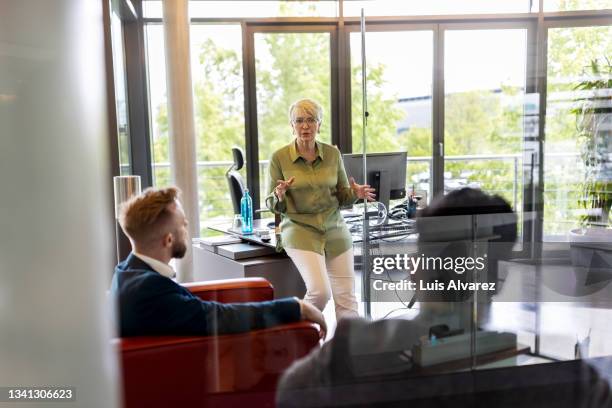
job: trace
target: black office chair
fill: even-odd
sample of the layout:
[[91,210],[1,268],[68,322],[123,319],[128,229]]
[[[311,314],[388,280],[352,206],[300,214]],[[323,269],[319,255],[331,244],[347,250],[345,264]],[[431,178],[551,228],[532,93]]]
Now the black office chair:
[[239,171],[244,167],[244,154],[241,148],[234,146],[232,151],[234,162],[231,167],[227,170],[226,174],[233,206],[234,214],[240,214],[240,202],[246,188],[246,184],[242,176]]

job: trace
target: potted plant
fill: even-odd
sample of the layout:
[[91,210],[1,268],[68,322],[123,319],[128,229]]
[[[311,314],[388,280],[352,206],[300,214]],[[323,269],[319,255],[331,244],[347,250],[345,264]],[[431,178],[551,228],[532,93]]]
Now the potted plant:
[[585,172],[582,187],[581,205],[586,211],[582,218],[582,226],[592,226],[596,225],[605,227],[609,225],[609,214],[612,207],[612,93],[612,62],[606,58],[606,64],[601,64],[596,60],[591,61],[589,69],[589,77],[581,82],[574,88],[578,93],[572,113],[576,115],[576,125],[578,133],[578,142]]
[[611,264],[607,260],[612,258],[612,231],[609,227],[610,223],[610,212],[612,205],[612,62],[605,57],[605,64],[593,59],[587,70],[587,77],[573,88],[577,93],[574,108],[570,111],[576,115],[576,124],[581,157],[584,165],[584,176],[581,188],[580,205],[584,210],[581,220],[581,228],[573,229],[570,234],[572,261],[575,267],[587,268],[587,271],[593,271],[593,268],[610,270]]

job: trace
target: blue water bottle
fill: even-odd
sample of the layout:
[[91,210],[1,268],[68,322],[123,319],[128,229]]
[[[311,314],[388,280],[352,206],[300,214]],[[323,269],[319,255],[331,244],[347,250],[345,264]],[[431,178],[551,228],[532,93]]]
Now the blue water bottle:
[[241,206],[242,228],[242,234],[253,234],[253,214],[252,199],[249,194],[249,190],[245,189],[243,196],[241,200]]

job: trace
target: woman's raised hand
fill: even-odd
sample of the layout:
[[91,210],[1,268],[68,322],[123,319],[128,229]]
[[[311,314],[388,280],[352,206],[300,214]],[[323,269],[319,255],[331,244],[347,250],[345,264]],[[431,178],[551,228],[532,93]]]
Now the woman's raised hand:
[[281,202],[282,200],[283,202],[286,191],[293,183],[295,179],[295,177],[291,177],[291,178],[285,181],[286,180],[277,180],[277,185],[275,188],[275,193],[277,197]]
[[353,191],[358,199],[366,199],[370,202],[375,201],[375,189],[370,187],[370,185],[366,184],[362,185],[355,183],[354,177],[350,177],[349,182],[350,182],[350,186]]

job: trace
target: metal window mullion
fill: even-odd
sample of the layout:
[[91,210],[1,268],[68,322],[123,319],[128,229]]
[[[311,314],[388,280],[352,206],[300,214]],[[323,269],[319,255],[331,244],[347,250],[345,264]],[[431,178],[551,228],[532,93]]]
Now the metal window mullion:
[[350,32],[344,24],[343,19],[341,19],[338,28],[338,58],[337,62],[338,80],[338,88],[337,86],[339,114],[337,118],[338,124],[338,146],[341,152],[346,153],[352,153],[352,131],[351,118],[352,114],[351,93],[351,78],[350,45]]
[[[524,139],[522,143],[523,161],[522,182],[523,192],[522,215],[523,213],[522,228],[522,250],[515,255],[525,258],[529,258],[532,253],[532,249],[535,223],[533,221],[531,216],[534,210],[534,200],[533,187],[534,179],[530,165],[532,158],[528,145],[534,141]],[[526,67],[525,95],[533,94],[539,97],[537,72],[539,47],[538,42],[538,24],[536,21],[527,28]],[[524,119],[529,119],[525,114]],[[528,122],[524,121],[525,126]]]
[[[124,40],[128,107],[129,113],[129,126],[131,151],[132,173],[141,176],[141,183],[144,188],[152,185],[152,163],[149,119],[150,115],[146,67],[144,24],[141,17],[136,20],[124,23]],[[135,6],[138,16],[142,15],[140,2],[136,2]]]
[[330,120],[331,142],[333,145],[340,146],[340,119],[340,94],[339,90],[340,84],[340,74],[339,70],[340,62],[340,57],[339,52],[340,47],[339,40],[341,36],[340,32],[337,26],[334,30],[330,31],[330,101],[330,105],[331,116]]
[[444,37],[445,29],[440,25],[436,25],[434,32],[433,57],[434,59],[433,63],[432,122],[432,165],[430,171],[432,183],[431,187],[432,191],[432,198],[444,193],[444,107]]
[[244,22],[242,28],[243,79],[244,95],[245,135],[247,184],[250,190],[253,202],[254,218],[260,218],[260,213],[256,212],[260,207],[260,194],[258,136],[257,111],[255,67],[254,36],[254,30]]
[[[119,147],[117,118],[116,99],[114,83],[115,83],[113,66],[116,62],[113,60],[112,39],[112,30],[111,26],[112,12],[110,5],[110,1],[103,1],[103,13],[105,48],[106,89],[108,116],[108,136],[109,156],[110,162],[107,185],[108,191],[113,191],[113,177],[120,175],[120,166]],[[106,219],[109,224],[109,230],[116,228],[116,221],[114,211],[114,197],[110,196],[108,200]],[[112,245],[112,253],[108,258],[112,263],[116,262],[117,256],[117,245]]]
[[[110,162],[111,179],[110,186],[112,192],[112,177],[120,175],[119,141],[118,140],[119,135],[117,121],[117,115],[116,102],[114,68],[115,63],[112,46],[112,11],[110,7],[110,1],[103,1],[103,14],[104,26],[105,48],[105,60],[107,88],[108,129]],[[114,206],[114,200],[110,201]]]

